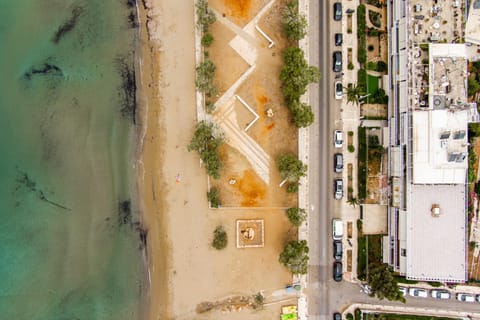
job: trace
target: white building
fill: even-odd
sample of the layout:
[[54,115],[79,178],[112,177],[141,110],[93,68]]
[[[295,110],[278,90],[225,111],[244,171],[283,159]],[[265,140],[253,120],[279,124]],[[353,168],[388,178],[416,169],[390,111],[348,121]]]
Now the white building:
[[[476,112],[467,102],[467,70],[466,49],[464,44],[444,43],[434,43],[440,40],[444,42],[458,39],[459,32],[455,30],[446,32],[434,17],[445,12],[437,7],[434,1],[389,1],[388,19],[389,31],[389,70],[390,92],[389,117],[390,139],[389,153],[390,163],[389,167],[391,199],[388,215],[389,233],[384,239],[385,253],[384,260],[409,279],[448,282],[465,282],[467,278],[467,214],[467,198],[466,190],[468,162],[468,123]],[[452,3],[451,19],[458,20],[457,3]]]

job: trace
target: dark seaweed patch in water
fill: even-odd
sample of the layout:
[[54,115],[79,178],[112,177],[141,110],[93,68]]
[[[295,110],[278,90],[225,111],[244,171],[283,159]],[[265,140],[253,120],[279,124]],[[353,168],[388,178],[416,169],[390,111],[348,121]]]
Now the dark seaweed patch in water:
[[127,0],[127,1],[126,3],[129,8],[131,8],[135,6],[136,4],[136,0]]
[[16,180],[17,184],[15,191],[16,193],[22,186],[28,192],[34,193],[38,199],[58,208],[68,211],[72,209],[53,201],[46,197],[44,191],[38,188],[37,187],[37,183],[29,177],[27,173],[17,170],[18,176]]
[[130,200],[126,200],[119,202],[118,211],[118,215],[119,225],[131,225],[132,223],[132,219],[131,204]]
[[119,94],[121,98],[121,112],[122,116],[126,117],[130,117],[134,125],[136,121],[136,85],[135,72],[134,68],[133,63],[128,63],[125,58],[118,58],[117,61],[117,69],[121,77],[121,86]]
[[128,16],[128,22],[130,27],[133,28],[137,28],[139,26],[137,22],[136,12],[132,10]]
[[76,7],[72,10],[70,18],[67,20],[61,25],[59,27],[55,33],[53,39],[52,37],[52,42],[56,44],[58,44],[61,39],[69,32],[74,28],[77,23],[79,18],[83,11],[83,7]]
[[63,73],[61,69],[57,66],[46,62],[38,66],[32,66],[29,70],[25,72],[23,77],[28,80],[31,80],[33,76],[38,75],[42,76],[46,76],[63,77]]
[[[143,250],[146,248],[148,239],[148,230],[138,221],[133,221],[133,214],[131,206],[131,200],[124,200],[119,202],[118,207],[118,224],[119,228],[126,226],[132,228],[137,233],[139,242],[138,250]],[[106,221],[109,222],[109,218],[107,218]]]

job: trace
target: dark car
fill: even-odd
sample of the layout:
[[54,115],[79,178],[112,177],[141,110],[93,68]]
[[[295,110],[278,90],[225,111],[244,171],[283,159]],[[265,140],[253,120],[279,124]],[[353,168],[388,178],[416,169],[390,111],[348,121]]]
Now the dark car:
[[333,71],[336,72],[341,72],[342,70],[342,52],[340,51],[335,51],[333,54]]
[[341,173],[343,169],[343,156],[341,153],[338,153],[334,154],[334,171],[337,173]]
[[343,42],[343,34],[341,33],[335,33],[334,40],[335,38],[335,46],[341,46]]
[[333,277],[334,281],[339,282],[342,280],[343,274],[343,268],[342,263],[337,261],[338,262],[334,262],[333,267]]
[[334,20],[336,21],[340,21],[342,18],[342,4],[339,2],[335,2],[333,7],[334,9]]
[[333,314],[333,320],[342,320],[342,317],[340,313],[337,312]]
[[338,240],[335,240],[333,243],[333,249],[334,255],[333,253],[334,258],[336,261],[340,261],[342,260],[343,250],[342,241]]

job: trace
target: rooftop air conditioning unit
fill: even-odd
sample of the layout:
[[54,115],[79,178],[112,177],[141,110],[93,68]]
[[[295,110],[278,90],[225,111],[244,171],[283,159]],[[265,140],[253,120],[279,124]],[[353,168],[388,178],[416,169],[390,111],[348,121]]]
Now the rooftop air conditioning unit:
[[433,217],[439,217],[440,215],[440,206],[437,204],[433,204],[431,209],[431,213]]

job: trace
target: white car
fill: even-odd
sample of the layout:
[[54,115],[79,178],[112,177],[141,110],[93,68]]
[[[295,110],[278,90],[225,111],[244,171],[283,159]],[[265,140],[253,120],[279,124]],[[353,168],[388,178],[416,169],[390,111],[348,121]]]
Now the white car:
[[456,298],[458,301],[467,302],[475,302],[475,298],[474,295],[469,294],[465,293],[457,293]]
[[451,294],[446,290],[441,290],[433,289],[435,290],[431,290],[430,293],[432,298],[439,299],[447,300],[451,298]]
[[405,287],[399,287],[399,291],[401,292],[404,297],[408,294],[408,289]]
[[342,148],[343,146],[343,132],[340,130],[335,130],[334,133],[334,144],[335,148]]
[[410,288],[409,291],[409,295],[413,297],[427,298],[428,297],[428,293],[427,290],[419,288]]
[[342,82],[340,81],[336,81],[335,84],[335,99],[339,99],[338,100],[342,99],[343,95],[343,89]]

